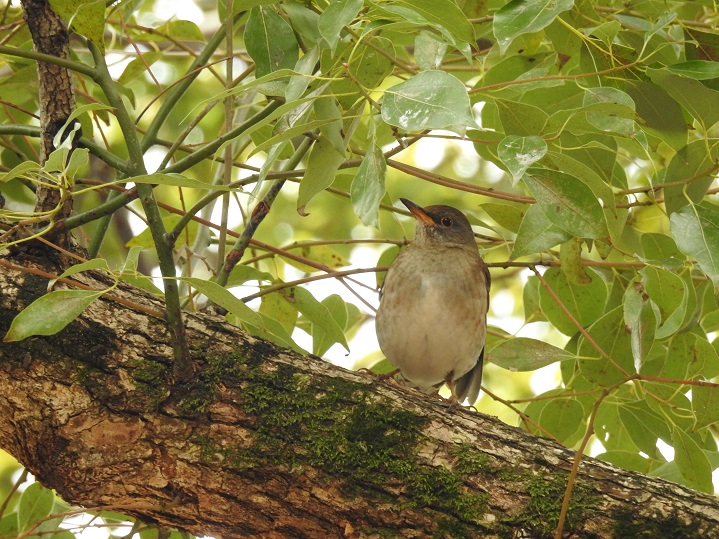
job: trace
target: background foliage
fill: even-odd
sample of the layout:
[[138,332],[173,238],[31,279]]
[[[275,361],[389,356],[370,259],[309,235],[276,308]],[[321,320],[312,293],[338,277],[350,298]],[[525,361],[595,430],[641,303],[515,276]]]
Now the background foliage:
[[[227,318],[259,336],[354,367],[384,368],[373,335],[373,306],[377,303],[373,271],[389,264],[414,227],[393,204],[400,195],[422,204],[449,203],[465,211],[476,226],[479,249],[492,268],[493,286],[486,390],[476,408],[621,466],[713,493],[712,472],[719,464],[715,425],[719,419],[718,356],[719,214],[716,175],[719,165],[719,11],[714,1],[385,0],[172,2],[124,1],[114,3],[51,1],[78,34],[68,64],[74,75],[81,136],[79,150],[58,149],[45,164],[38,164],[37,76],[31,41],[18,5],[5,2],[0,23],[0,190],[4,198],[2,244],[14,243],[11,232],[35,223],[41,235],[53,215],[34,212],[34,189],[42,182],[55,185],[74,200],[74,214],[66,222],[94,261],[70,271],[103,268],[116,277],[161,294],[155,241],[132,185],[153,185],[164,232],[169,232],[184,308],[196,309],[208,298],[229,311]],[[7,339],[59,331],[99,294],[77,290],[51,295],[17,321]],[[39,534],[38,518],[64,509],[33,484],[3,507],[0,533]],[[226,254],[243,255],[239,264],[222,267]],[[13,466],[6,466],[3,482],[9,490]],[[43,522],[44,529],[56,529],[61,518]],[[63,315],[47,321],[47,307]]]

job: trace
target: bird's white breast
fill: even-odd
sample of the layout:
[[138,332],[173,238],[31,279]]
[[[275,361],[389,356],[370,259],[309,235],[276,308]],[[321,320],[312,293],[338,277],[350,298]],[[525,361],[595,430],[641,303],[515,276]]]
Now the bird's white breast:
[[[487,289],[484,275],[479,269],[477,257],[469,256],[461,248],[443,252],[442,261],[425,260],[421,270],[414,264],[406,265],[409,257],[399,256],[388,273],[383,296],[376,320],[379,343],[388,360],[412,384],[425,389],[440,384],[447,379],[456,380],[475,366],[485,341],[485,320],[487,308]],[[447,263],[451,261],[452,270],[448,272]],[[398,279],[400,273],[410,277]]]

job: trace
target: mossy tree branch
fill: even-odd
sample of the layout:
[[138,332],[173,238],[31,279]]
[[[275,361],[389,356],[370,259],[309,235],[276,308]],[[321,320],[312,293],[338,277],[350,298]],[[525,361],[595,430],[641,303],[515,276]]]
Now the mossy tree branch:
[[[188,331],[196,377],[181,386],[171,384],[172,340],[163,321],[108,299],[99,299],[58,335],[0,344],[0,445],[20,460],[36,477],[71,503],[89,506],[112,506],[147,521],[226,539],[245,537],[375,537],[384,535],[408,537],[547,537],[556,524],[574,453],[559,445],[469,410],[451,410],[438,400],[284,350],[251,336],[211,315],[188,314]],[[585,457],[580,467],[565,529],[574,538],[634,537],[719,538],[719,499]],[[46,290],[46,279],[10,269],[0,273],[0,335],[17,313]],[[161,304],[151,296],[126,286],[112,292],[154,310]],[[89,285],[102,288],[102,275],[80,276]]]

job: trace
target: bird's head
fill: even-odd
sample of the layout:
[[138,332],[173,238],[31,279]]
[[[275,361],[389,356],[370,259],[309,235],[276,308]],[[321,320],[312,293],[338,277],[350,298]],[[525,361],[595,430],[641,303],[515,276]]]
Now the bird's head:
[[431,205],[424,208],[405,198],[400,198],[401,202],[405,205],[415,218],[417,222],[415,237],[415,242],[419,244],[444,243],[450,243],[466,245],[475,245],[474,235],[469,221],[463,213],[454,207],[443,205]]

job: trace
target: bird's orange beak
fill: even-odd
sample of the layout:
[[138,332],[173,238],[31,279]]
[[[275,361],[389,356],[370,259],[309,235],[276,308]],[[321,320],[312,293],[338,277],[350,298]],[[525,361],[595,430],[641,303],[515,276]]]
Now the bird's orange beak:
[[432,218],[424,211],[422,207],[413,202],[409,200],[404,198],[400,198],[400,200],[407,208],[417,220],[428,226],[435,226],[436,224]]

